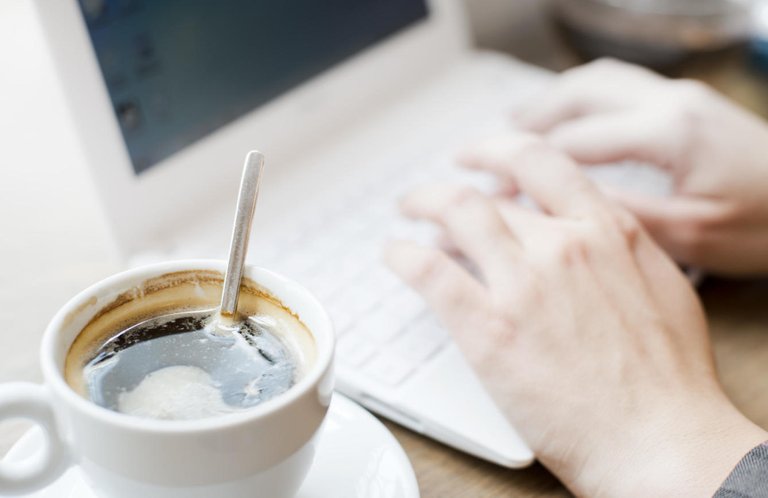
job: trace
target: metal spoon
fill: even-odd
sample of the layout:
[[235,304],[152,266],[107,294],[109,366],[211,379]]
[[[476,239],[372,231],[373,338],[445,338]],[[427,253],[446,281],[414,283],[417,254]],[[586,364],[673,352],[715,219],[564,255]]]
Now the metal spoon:
[[229,254],[229,260],[225,276],[219,313],[220,321],[224,324],[230,325],[235,321],[245,258],[247,250],[252,221],[258,196],[264,162],[264,155],[258,151],[250,151],[246,157],[239,192]]
[[[91,397],[97,404],[117,409],[120,393],[132,390],[149,374],[165,367],[179,365],[194,366],[206,371],[221,385],[242,385],[253,378],[254,369],[262,368],[254,361],[243,362],[249,366],[240,369],[222,368],[241,358],[244,350],[236,348],[223,348],[220,341],[230,345],[243,325],[236,315],[244,262],[265,158],[259,151],[252,151],[247,154],[241,182],[232,236],[228,266],[226,271],[219,313],[214,315],[205,330],[220,338],[215,344],[209,341],[201,341],[198,332],[172,335],[149,341],[141,341],[134,346],[123,349],[121,355],[126,361],[102,362],[97,373],[90,374],[89,387]],[[207,319],[210,310],[203,310],[198,312],[181,312],[179,316]]]

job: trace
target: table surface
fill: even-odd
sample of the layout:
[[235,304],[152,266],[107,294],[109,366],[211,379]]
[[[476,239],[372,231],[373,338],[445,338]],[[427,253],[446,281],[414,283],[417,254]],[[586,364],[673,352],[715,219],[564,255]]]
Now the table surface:
[[[119,265],[105,256],[110,250],[105,222],[96,215],[97,199],[78,190],[89,181],[83,171],[48,170],[47,182],[61,186],[38,197],[21,195],[23,191],[36,192],[40,176],[32,170],[7,168],[0,184],[0,206],[5,214],[25,209],[27,217],[18,221],[6,215],[0,219],[2,233],[17,235],[0,245],[3,284],[0,288],[0,320],[9,328],[0,337],[0,380],[41,380],[36,366],[36,351],[42,327],[61,301],[87,284],[114,272]],[[768,428],[768,397],[760,395],[768,391],[768,299],[768,280],[735,281],[709,279],[699,288],[708,314],[721,379],[726,390],[738,407],[759,425]],[[569,495],[555,477],[538,464],[523,470],[508,470],[469,456],[385,421],[407,452],[415,469],[423,497],[540,497]],[[67,133],[67,122],[59,120],[60,103],[40,84],[35,99],[6,98],[0,91],[0,107],[11,110],[12,120],[0,121],[18,140],[3,147],[17,157],[36,147],[38,135]],[[693,60],[677,69],[675,74],[702,78],[764,115],[768,115],[768,94],[761,89],[762,81],[745,72],[741,53],[737,50],[714,57]],[[563,69],[579,62],[579,58],[548,28],[537,26],[537,32],[523,33],[535,50],[526,52],[499,39],[485,45],[490,48],[515,53],[527,60],[554,69]],[[51,227],[67,227],[67,218],[75,213],[89,229],[90,240],[82,243],[65,229],[46,233],[30,230],[26,220],[48,217]],[[2,422],[0,426],[0,456],[27,427],[22,423]],[[42,56],[30,53],[23,59],[15,59],[3,65],[36,71],[43,62]],[[35,106],[51,118],[46,121],[24,123],[22,113]],[[31,85],[21,70],[9,80],[20,88]],[[15,29],[19,40],[27,40],[26,30],[9,24],[5,32]],[[67,239],[56,252],[46,250],[45,245],[50,243]],[[33,310],[24,296],[38,296],[33,313],[20,312]],[[35,79],[35,85],[50,75]],[[71,208],[72,202],[78,203],[77,209]],[[71,209],[60,209],[67,203]]]

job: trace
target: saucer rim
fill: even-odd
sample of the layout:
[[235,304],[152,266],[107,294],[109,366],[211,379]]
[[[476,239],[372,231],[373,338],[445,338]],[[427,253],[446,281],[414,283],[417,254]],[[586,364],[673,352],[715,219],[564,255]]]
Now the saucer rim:
[[[407,455],[399,442],[388,428],[371,413],[362,406],[339,392],[334,392],[326,419],[327,420],[334,416],[341,417],[343,412],[352,411],[354,417],[359,419],[361,423],[371,426],[387,444],[395,455],[399,465],[401,477],[401,481],[404,486],[402,498],[420,498],[420,492],[414,469]],[[22,452],[28,445],[33,444],[29,441],[42,431],[41,427],[35,425],[24,432],[21,436],[11,447],[0,461],[9,463],[27,459],[16,454]],[[301,496],[312,474],[313,464],[296,496]],[[32,496],[36,493],[50,487],[56,486],[63,474],[54,482],[26,496]],[[322,441],[323,434],[325,430],[325,420],[321,427],[318,441]],[[72,467],[79,467],[75,463]]]

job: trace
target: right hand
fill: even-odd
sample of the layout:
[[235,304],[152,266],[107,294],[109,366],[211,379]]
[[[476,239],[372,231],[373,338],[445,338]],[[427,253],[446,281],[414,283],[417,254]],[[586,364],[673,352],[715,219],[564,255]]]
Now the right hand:
[[767,433],[746,419],[727,398],[718,383],[703,310],[690,283],[629,213],[603,196],[569,158],[536,138],[517,135],[486,140],[467,153],[467,166],[495,173],[500,179],[511,181],[543,209],[537,213],[509,199],[495,199],[469,188],[446,185],[425,186],[404,197],[401,206],[407,217],[434,222],[476,271],[472,274],[441,250],[405,242],[392,243],[385,254],[391,268],[422,295],[441,320],[498,405],[544,465],[551,469],[577,496],[641,497],[711,496],[743,455],[768,437]]
[[768,273],[768,128],[764,122],[730,102],[704,84],[687,80],[669,80],[642,68],[610,60],[602,60],[564,72],[542,96],[516,111],[516,122],[524,129],[544,135],[548,141],[582,164],[597,164],[628,160],[648,162],[668,171],[674,178],[674,194],[667,198],[650,197],[621,191],[610,192],[613,198],[636,215],[659,244],[677,261],[701,267],[715,273],[734,275]]

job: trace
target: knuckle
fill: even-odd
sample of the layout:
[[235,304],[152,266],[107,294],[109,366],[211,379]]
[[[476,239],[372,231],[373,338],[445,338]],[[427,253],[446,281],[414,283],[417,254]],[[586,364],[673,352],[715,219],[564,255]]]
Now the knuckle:
[[670,83],[674,89],[673,96],[682,106],[687,111],[703,109],[712,98],[714,92],[711,87],[700,81],[688,79],[676,80]]
[[601,195],[595,184],[586,177],[583,172],[578,170],[577,166],[572,165],[561,175],[563,178],[563,184],[567,186],[571,193],[570,194],[573,198],[584,199],[588,199],[595,203],[595,196],[599,199]]
[[615,230],[621,239],[628,247],[633,247],[637,244],[638,240],[643,232],[642,226],[636,218],[628,212],[621,210],[613,214],[613,225]]
[[505,355],[514,350],[516,324],[509,316],[508,312],[502,315],[497,312],[492,312],[491,316],[487,318],[482,340],[476,341],[475,347],[472,355],[474,362],[478,365],[484,365],[488,366],[497,364],[496,358],[501,355]]
[[542,137],[529,135],[520,139],[514,148],[510,151],[511,159],[512,161],[523,162],[536,159],[553,153],[553,149]]
[[464,219],[470,211],[476,211],[478,206],[481,205],[482,197],[480,193],[471,187],[457,187],[450,194],[445,205],[440,214],[442,221],[448,224],[453,221],[460,221]]
[[607,72],[613,72],[620,71],[626,68],[627,64],[620,61],[614,58],[607,57],[603,57],[587,63],[565,71],[563,75],[566,80],[580,80],[583,78],[589,78],[595,75],[602,75]]
[[672,106],[665,116],[666,126],[670,131],[667,137],[674,137],[674,141],[668,138],[667,147],[669,154],[668,160],[673,166],[686,164],[699,154],[698,146],[702,137],[705,107],[693,104],[682,99]]
[[678,130],[687,138],[698,125],[700,121],[702,111],[697,105],[693,105],[688,101],[680,100],[676,106],[672,109],[668,118],[668,122],[671,128]]
[[409,277],[411,281],[415,283],[418,287],[423,288],[429,286],[439,279],[443,262],[441,256],[435,252],[428,254],[424,254],[413,263]]
[[583,230],[569,230],[561,234],[555,242],[550,245],[547,257],[547,263],[556,265],[558,267],[582,264],[590,260],[591,254],[594,248],[595,240],[591,234],[591,230],[581,229]]
[[456,207],[469,206],[475,204],[481,196],[481,195],[478,191],[471,187],[465,186],[455,188],[451,198],[451,205]]
[[606,70],[613,71],[619,69],[623,69],[628,66],[626,63],[622,62],[615,58],[609,57],[601,57],[591,62],[586,65],[601,70]]

